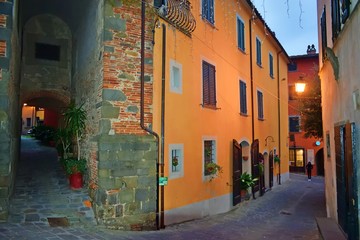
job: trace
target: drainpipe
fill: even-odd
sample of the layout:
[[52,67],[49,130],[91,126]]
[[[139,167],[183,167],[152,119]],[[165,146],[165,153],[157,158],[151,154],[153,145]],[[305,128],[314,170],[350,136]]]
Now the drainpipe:
[[[164,153],[165,145],[164,147],[165,139],[164,141],[165,125],[165,78],[166,56],[166,28],[165,24],[162,24],[162,31],[163,29],[162,36],[162,69],[161,100],[161,143],[160,164],[160,176],[164,178]],[[160,227],[165,229],[164,222],[164,185],[162,185],[161,188],[161,207],[160,211],[161,215]]]
[[[281,114],[280,109],[281,105],[280,98],[280,74],[279,59],[279,55],[284,51],[280,50],[282,51],[277,52],[277,90],[278,108],[278,143],[279,141],[278,152],[280,158],[281,148],[281,128],[280,130],[281,124]],[[278,180],[278,184],[281,185],[281,161],[279,161],[279,171]]]
[[252,139],[252,143],[253,143],[255,138],[254,127],[254,96],[253,89],[254,91],[253,76],[253,65],[252,46],[252,22],[257,18],[250,18],[249,21],[249,25],[250,49],[250,72],[251,90],[251,108],[252,114],[251,112],[252,118],[251,117],[252,125]]
[[[141,8],[141,67],[140,80],[141,84],[140,103],[140,124],[141,128],[156,138],[158,149],[157,149],[159,153],[159,135],[144,125],[144,94],[145,96],[144,88],[145,90],[144,82],[145,84],[144,77],[144,69],[145,47],[145,9],[146,11],[145,1],[142,1]],[[156,171],[156,189],[158,196],[159,194],[159,166],[160,162],[158,161],[157,160]],[[158,230],[159,228],[159,197],[157,197],[156,208],[156,224]]]

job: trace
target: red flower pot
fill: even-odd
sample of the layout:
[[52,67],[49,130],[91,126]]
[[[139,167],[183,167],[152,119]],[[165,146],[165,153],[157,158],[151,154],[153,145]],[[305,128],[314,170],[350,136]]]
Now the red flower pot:
[[82,173],[74,173],[69,176],[69,180],[71,189],[81,189],[83,186],[83,177]]

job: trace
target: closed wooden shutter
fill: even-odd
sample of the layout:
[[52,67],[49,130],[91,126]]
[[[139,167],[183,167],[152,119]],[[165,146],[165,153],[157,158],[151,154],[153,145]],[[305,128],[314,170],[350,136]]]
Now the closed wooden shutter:
[[216,107],[216,90],[215,71],[215,67],[207,62],[203,61],[203,105],[206,106],[211,106]]

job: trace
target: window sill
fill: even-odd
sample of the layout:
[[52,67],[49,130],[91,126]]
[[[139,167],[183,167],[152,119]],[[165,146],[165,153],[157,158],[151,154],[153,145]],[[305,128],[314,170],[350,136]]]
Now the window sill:
[[219,108],[213,105],[199,104],[204,108],[215,110],[219,110],[222,108]]
[[255,63],[259,66],[257,67],[263,68],[261,63],[259,64],[260,63]]
[[202,16],[202,20],[207,24],[211,26],[212,28],[216,29],[215,24],[215,23],[210,22],[208,19]]
[[246,117],[250,116],[246,113],[240,113],[240,116]]
[[259,121],[265,121],[265,118],[258,118]]
[[246,53],[245,49],[243,49],[239,47],[238,46],[238,50],[245,55],[246,55]]

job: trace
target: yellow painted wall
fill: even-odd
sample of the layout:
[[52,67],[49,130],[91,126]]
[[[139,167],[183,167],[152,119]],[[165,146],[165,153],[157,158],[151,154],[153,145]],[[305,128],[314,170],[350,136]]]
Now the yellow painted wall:
[[[191,37],[185,35],[167,23],[161,20],[166,25],[166,72],[165,81],[166,85],[165,110],[165,175],[169,177],[169,144],[184,144],[184,174],[182,178],[170,179],[165,189],[165,210],[170,210],[232,193],[232,140],[247,139],[251,141],[252,137],[250,77],[250,55],[249,20],[251,16],[251,9],[244,5],[244,1],[215,1],[215,27],[200,18],[201,6],[201,1],[192,1],[192,13],[196,19],[197,26]],[[271,38],[265,34],[263,26],[260,21],[256,21],[253,32],[254,80],[255,139],[260,139],[260,152],[269,151],[273,148],[279,149],[278,125],[277,72],[277,53],[280,49]],[[154,61],[154,122],[153,127],[156,133],[161,133],[161,66],[162,26],[155,29]],[[203,179],[203,137],[212,137],[216,138],[217,163],[223,167],[223,172],[219,177],[210,182]],[[202,107],[202,59],[215,66],[216,70],[216,92],[217,110]],[[280,79],[286,79],[280,82],[281,91],[282,145],[281,159],[287,159],[286,145],[288,134],[287,105],[287,59],[280,53]],[[182,65],[182,94],[170,92],[170,60],[174,60]],[[245,53],[239,50],[237,46],[236,25],[236,13],[245,21]],[[247,102],[248,116],[240,115],[240,105],[239,80],[245,81],[247,85]],[[263,67],[258,67],[255,63],[255,35],[263,39],[262,51]],[[258,88],[264,93],[264,121],[259,121],[257,117],[257,103],[256,92]],[[270,50],[274,57],[274,79],[270,79],[269,72],[268,54]],[[275,142],[265,147],[265,140],[266,136],[272,136]],[[282,173],[288,172],[288,162],[284,160],[287,164],[282,164]]]

